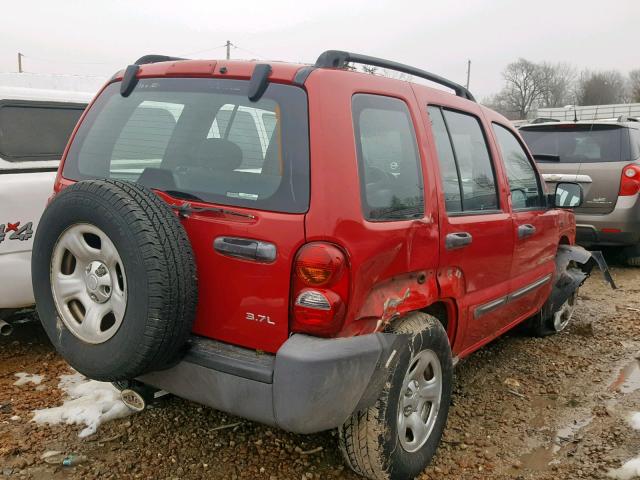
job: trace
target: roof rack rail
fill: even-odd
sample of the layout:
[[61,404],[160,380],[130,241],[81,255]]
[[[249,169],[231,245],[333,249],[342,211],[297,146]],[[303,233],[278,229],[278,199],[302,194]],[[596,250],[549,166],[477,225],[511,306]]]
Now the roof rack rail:
[[405,73],[428,80],[454,90],[457,96],[476,102],[475,99],[468,89],[454,82],[432,73],[404,64],[375,57],[350,52],[335,50],[327,50],[320,55],[315,63],[315,67],[320,68],[342,68],[346,67],[348,63],[356,63],[380,67]]
[[162,62],[171,61],[188,60],[184,58],[168,56],[164,55],[151,54],[149,55],[145,55],[136,60],[134,64],[137,65],[141,65]]
[[633,117],[625,115],[621,115],[615,120],[618,122],[637,122],[640,120],[636,117]]

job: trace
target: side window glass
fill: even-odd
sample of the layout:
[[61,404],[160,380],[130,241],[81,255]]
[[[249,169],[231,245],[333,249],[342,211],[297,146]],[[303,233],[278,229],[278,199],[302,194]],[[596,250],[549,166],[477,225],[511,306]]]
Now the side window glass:
[[358,94],[353,97],[352,105],[361,187],[361,196],[365,218],[375,221],[401,220],[422,217],[424,213],[423,183],[414,127],[406,104],[400,100],[376,95]]
[[471,115],[443,109],[444,118],[451,140],[460,178],[460,187],[462,195],[462,211],[467,212],[499,209],[494,171],[487,145],[480,123],[477,118]]
[[84,105],[68,105],[42,102],[14,101],[9,100],[0,105],[0,157],[10,162],[36,161],[47,160],[59,160],[66,146],[68,139],[84,109]]
[[631,160],[637,160],[640,156],[640,130],[635,128],[629,128],[631,148]]
[[442,183],[445,199],[445,205],[446,211],[456,213],[462,211],[462,203],[459,177],[452,147],[442,113],[440,107],[429,106],[428,110],[435,142],[440,167]]
[[514,209],[533,208],[543,206],[543,198],[537,175],[525,151],[515,136],[509,130],[498,124],[493,124],[493,128],[495,133],[507,173],[512,199],[512,205]]

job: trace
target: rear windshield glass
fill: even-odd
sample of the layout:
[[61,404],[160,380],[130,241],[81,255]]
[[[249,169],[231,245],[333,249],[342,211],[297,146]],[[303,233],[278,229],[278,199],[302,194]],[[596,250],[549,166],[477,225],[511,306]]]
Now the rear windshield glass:
[[111,84],[98,98],[81,125],[66,160],[63,175],[71,179],[113,178],[137,182],[182,198],[266,210],[298,213],[307,211],[309,199],[309,165],[307,103],[304,91],[296,87],[271,83],[260,100],[252,103],[247,96],[248,82],[238,80],[162,78],[140,80],[129,97],[121,97],[119,83]]
[[525,127],[519,130],[534,155],[546,155],[546,158],[536,158],[537,161],[543,161],[569,163],[605,162],[613,162],[628,161],[630,157],[628,132],[626,128],[613,125],[568,125],[564,124],[540,127]]
[[60,160],[68,140],[75,126],[85,107],[83,104],[67,104],[51,102],[27,102],[10,100],[0,103],[0,157],[8,161],[18,162],[29,161]]

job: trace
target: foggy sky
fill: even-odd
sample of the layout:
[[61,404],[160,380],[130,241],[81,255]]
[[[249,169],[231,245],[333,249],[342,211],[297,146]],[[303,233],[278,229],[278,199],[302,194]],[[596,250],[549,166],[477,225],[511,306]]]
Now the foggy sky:
[[28,72],[91,74],[107,77],[145,53],[191,56],[195,58],[224,58],[224,48],[216,48],[228,39],[239,47],[231,49],[232,58],[255,58],[313,63],[319,54],[326,49],[350,50],[411,64],[444,76],[460,83],[465,83],[467,58],[472,60],[471,91],[480,98],[495,92],[502,86],[501,71],[507,63],[521,57],[534,61],[567,61],[579,68],[629,70],[640,67],[640,0],[558,0],[378,1],[253,1],[187,0],[166,2],[141,0],[127,1],[4,0],[1,4],[3,21],[0,30],[0,72],[17,71],[17,51],[26,54],[22,67]]

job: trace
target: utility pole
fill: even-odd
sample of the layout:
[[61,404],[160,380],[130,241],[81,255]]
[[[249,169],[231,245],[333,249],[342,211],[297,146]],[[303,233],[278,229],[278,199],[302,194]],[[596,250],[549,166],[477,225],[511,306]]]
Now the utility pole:
[[471,60],[469,59],[467,63],[467,75],[466,86],[467,90],[469,89],[470,79],[471,64]]
[[230,51],[231,43],[228,39],[226,42],[226,59],[229,60],[230,58]]
[[22,65],[22,61],[23,53],[22,55],[19,51],[18,54],[18,71],[19,73],[23,73]]

